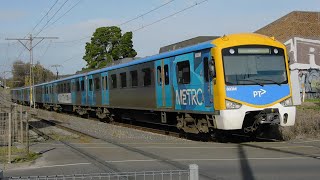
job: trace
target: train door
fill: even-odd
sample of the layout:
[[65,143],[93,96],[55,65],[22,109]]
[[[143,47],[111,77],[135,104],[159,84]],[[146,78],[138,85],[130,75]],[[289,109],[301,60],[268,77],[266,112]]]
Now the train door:
[[51,84],[49,84],[48,88],[49,98],[49,102],[52,103],[53,103],[53,97],[54,99],[53,90],[53,85]]
[[108,80],[108,72],[105,72],[101,74],[101,97],[102,105],[109,105],[109,95]]
[[53,85],[53,104],[57,104],[58,102],[58,85],[59,84],[55,83]]
[[84,76],[79,78],[80,83],[81,99],[81,105],[87,105],[87,92],[86,87],[85,78]]
[[212,80],[213,80],[211,75],[210,68],[209,68],[212,64],[213,63],[209,61],[212,61],[210,54],[210,50],[208,49],[201,52],[201,61],[203,65],[201,68],[203,73],[203,80],[204,100],[205,106],[208,107],[212,108],[213,111],[213,87]]
[[87,105],[94,105],[94,101],[93,97],[94,91],[94,84],[93,77],[92,75],[88,75],[87,78]]
[[100,74],[97,74],[93,75],[93,81],[94,87],[93,91],[94,89],[92,100],[93,98],[92,102],[93,100],[93,105],[98,106],[102,105],[101,104],[101,80],[100,76],[101,78]]
[[76,104],[76,99],[77,95],[76,92],[77,94],[76,83],[79,83],[75,80],[77,79],[71,79],[71,96],[72,104]]
[[166,58],[168,59],[157,60],[155,64],[156,74],[155,79],[156,77],[156,91],[157,107],[167,108],[171,108],[172,106],[172,97],[171,84],[170,71],[171,73],[170,66],[170,58]]
[[190,53],[177,56],[173,62],[173,86],[175,94],[175,107],[177,110],[200,111],[211,111],[205,107],[204,97],[203,80],[203,76],[201,76],[201,69],[203,69],[201,58],[201,54],[195,53]]

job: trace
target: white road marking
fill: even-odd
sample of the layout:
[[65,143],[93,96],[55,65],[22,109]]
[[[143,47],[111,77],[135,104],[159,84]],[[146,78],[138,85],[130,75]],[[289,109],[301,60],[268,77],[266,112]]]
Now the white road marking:
[[[261,158],[257,157],[255,158],[225,158],[207,159],[172,159],[172,161],[231,161],[248,160],[288,160],[303,159],[307,159],[307,157],[277,157]],[[92,163],[89,163],[85,162],[87,163],[82,163],[64,164],[52,165],[48,166],[34,167],[20,168],[8,170],[10,171],[25,170],[35,169],[48,168],[61,167],[74,166],[85,165],[89,165]],[[134,159],[130,160],[120,160],[106,161],[104,162],[113,163],[121,163],[140,162],[161,162],[160,160],[152,159],[141,160],[137,159]]]
[[[260,158],[256,157],[258,158],[225,158],[207,159],[172,159],[172,161],[231,161],[248,160],[288,160],[303,159],[307,159],[307,157],[276,157],[264,158]],[[161,162],[160,160],[152,159],[148,159],[146,160],[127,160],[111,161],[107,161],[105,162],[112,163],[121,163],[138,162]]]
[[310,141],[306,141],[292,142],[293,143],[298,143],[296,144],[301,143],[315,142],[320,142],[320,140],[308,140]]
[[89,165],[92,163],[75,163],[71,164],[66,164],[54,165],[46,166],[36,167],[32,167],[22,168],[12,169],[12,171],[17,170],[22,170],[35,169],[48,168],[59,167],[74,166],[85,165]]

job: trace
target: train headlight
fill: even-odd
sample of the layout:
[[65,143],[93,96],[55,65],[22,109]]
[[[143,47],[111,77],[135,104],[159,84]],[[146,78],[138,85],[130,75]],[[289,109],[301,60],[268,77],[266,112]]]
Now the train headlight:
[[225,101],[226,103],[226,108],[229,109],[239,109],[242,105],[238,103],[230,101],[231,100],[227,100]]
[[293,104],[291,96],[290,98],[285,99],[284,101],[280,102],[281,105],[286,107],[287,106],[292,106]]

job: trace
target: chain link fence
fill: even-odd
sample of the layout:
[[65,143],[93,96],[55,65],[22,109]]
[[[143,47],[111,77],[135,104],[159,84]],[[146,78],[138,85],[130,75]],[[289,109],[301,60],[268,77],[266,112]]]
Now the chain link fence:
[[28,112],[24,111],[23,106],[18,105],[14,104],[10,108],[4,107],[0,108],[0,162],[1,164],[0,168],[5,169],[6,164],[11,162],[17,157],[21,157],[27,155],[28,151],[28,138],[27,123],[26,123],[28,116]]
[[198,165],[194,164],[190,164],[188,170],[176,170],[156,171],[152,171],[132,172],[110,173],[88,174],[61,175],[47,176],[39,176],[19,177],[13,177],[5,178],[3,179],[14,180],[199,180],[199,176]]

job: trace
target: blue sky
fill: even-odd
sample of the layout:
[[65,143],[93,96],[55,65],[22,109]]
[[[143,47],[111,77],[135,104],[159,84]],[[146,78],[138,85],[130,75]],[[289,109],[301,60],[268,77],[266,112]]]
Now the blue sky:
[[[160,47],[197,36],[206,35],[220,35],[241,32],[252,32],[264,26],[294,10],[309,11],[319,11],[320,5],[320,0],[209,0],[174,16],[155,24],[133,32],[133,36],[134,48],[137,52],[139,57],[149,56],[157,53]],[[59,68],[60,74],[68,74],[73,73],[85,66],[85,61],[81,59],[85,52],[84,47],[89,38],[82,39],[91,35],[97,27],[105,26],[118,25],[161,5],[172,0],[81,0],[77,6],[55,23],[42,31],[38,36],[55,36],[60,38],[57,40],[46,40],[40,43],[34,50],[34,60],[39,62],[49,69],[54,70],[50,65],[59,64],[63,66]],[[26,62],[29,61],[29,54],[20,44],[13,41],[6,41],[5,38],[23,38],[29,33],[36,34],[57,11],[64,2],[65,5],[48,24],[53,22],[79,1],[79,0],[59,0],[47,16],[46,13],[57,0],[1,0],[0,5],[0,76],[4,75],[1,72],[11,69],[10,65],[18,58]],[[192,5],[203,0],[174,0],[165,6],[151,13],[120,27],[124,32],[136,30],[147,25]],[[44,20],[32,31],[35,26],[45,15]]]

